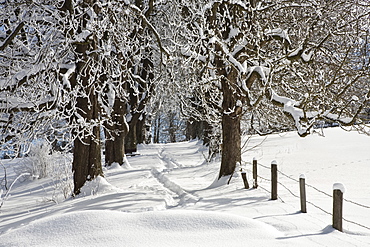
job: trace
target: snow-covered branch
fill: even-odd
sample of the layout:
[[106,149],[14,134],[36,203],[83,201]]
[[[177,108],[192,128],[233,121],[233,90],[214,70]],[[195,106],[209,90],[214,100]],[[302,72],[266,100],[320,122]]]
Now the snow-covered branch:
[[12,41],[23,27],[24,27],[25,23],[23,21],[19,23],[15,29],[5,40],[0,46],[0,51],[3,51]]
[[313,126],[313,121],[308,122],[302,122],[303,119],[307,120],[306,116],[304,112],[301,108],[297,107],[298,103],[298,102],[290,98],[278,95],[273,89],[269,89],[269,93],[271,97],[270,100],[275,104],[284,106],[283,107],[283,111],[288,114],[294,120],[295,126],[300,136],[305,136],[310,133],[309,132],[310,130]]
[[159,47],[161,52],[167,56],[167,57],[170,56],[170,55],[166,48],[162,45],[162,41],[160,36],[156,29],[150,22],[142,12],[136,5],[131,4],[130,3],[129,8],[138,15],[140,16],[140,17],[148,28],[153,32],[155,36]]

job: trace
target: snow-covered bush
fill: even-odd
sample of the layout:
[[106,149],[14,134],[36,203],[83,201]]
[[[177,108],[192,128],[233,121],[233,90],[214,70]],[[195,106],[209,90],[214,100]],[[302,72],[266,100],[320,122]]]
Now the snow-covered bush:
[[44,142],[40,143],[32,144],[27,156],[20,159],[18,165],[14,167],[14,171],[17,176],[21,174],[30,174],[27,176],[22,176],[21,181],[39,179],[47,178],[51,180],[51,184],[53,184],[54,189],[51,196],[50,200],[57,202],[62,198],[67,198],[71,193],[73,185],[72,180],[71,158],[68,154],[57,152],[53,153],[49,144]]
[[55,153],[49,158],[53,161],[52,164],[53,164],[52,168],[53,172],[49,176],[53,184],[54,189],[52,197],[52,200],[57,202],[61,199],[65,199],[71,195],[73,187],[72,170],[71,163],[72,165],[72,157],[67,154],[61,153]]
[[14,170],[17,175],[24,173],[29,173],[31,178],[35,179],[36,178],[45,178],[53,172],[52,166],[52,162],[49,154],[51,149],[50,146],[44,143],[37,143],[35,144],[31,144],[30,149],[27,156],[23,158],[20,162],[19,166],[15,166]]

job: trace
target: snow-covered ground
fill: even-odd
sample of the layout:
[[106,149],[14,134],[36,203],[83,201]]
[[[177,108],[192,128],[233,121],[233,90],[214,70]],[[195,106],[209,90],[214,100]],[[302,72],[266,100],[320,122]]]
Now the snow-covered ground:
[[[131,167],[113,166],[105,171],[106,176],[84,185],[82,196],[64,199],[63,192],[54,177],[16,182],[0,210],[0,246],[271,246],[370,246],[370,137],[353,132],[347,132],[337,128],[324,130],[325,137],[315,135],[300,139],[296,133],[273,134],[266,138],[255,136],[248,143],[246,150],[255,147],[243,153],[243,162],[246,167],[249,184],[252,185],[251,163],[254,157],[258,160],[258,189],[245,189],[240,174],[236,174],[231,180],[229,185],[214,183],[219,167],[219,159],[208,163],[204,159],[208,150],[196,141],[168,144],[140,146],[140,156],[128,157]],[[346,187],[344,207],[343,233],[332,229],[332,189],[335,182],[342,182]],[[273,159],[277,161],[279,171],[278,200],[270,201],[270,165]],[[305,174],[307,186],[307,213],[300,213],[298,180],[301,174]],[[7,172],[8,183],[16,177],[11,167],[19,166],[20,160],[11,161],[2,160]],[[5,176],[1,168],[0,180]],[[50,161],[60,162],[59,158]]]

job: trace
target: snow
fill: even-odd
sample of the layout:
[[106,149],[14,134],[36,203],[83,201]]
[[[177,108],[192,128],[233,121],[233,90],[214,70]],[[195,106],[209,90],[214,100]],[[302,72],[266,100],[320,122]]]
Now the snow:
[[359,98],[357,96],[353,95],[352,98],[353,101],[359,101]]
[[284,30],[280,28],[275,28],[277,29],[268,30],[266,33],[266,35],[274,36],[278,36],[279,37],[283,40],[284,40],[290,44],[291,44],[291,42],[289,36],[287,32],[287,30]]
[[301,44],[298,48],[292,51],[288,51],[290,52],[288,56],[288,57],[292,57],[296,56],[303,50],[303,46]]
[[230,29],[228,41],[229,41],[234,38],[238,35],[239,35],[240,31],[239,28],[234,28],[230,27]]
[[[116,164],[104,169],[105,176],[87,183],[82,189],[82,194],[74,198],[55,196],[60,191],[55,188],[55,181],[50,178],[16,181],[6,200],[0,209],[0,246],[172,246],[308,246],[370,246],[370,191],[365,189],[370,187],[370,152],[370,137],[353,132],[346,132],[339,128],[326,128],[325,137],[315,134],[302,139],[294,132],[270,135],[266,137],[253,136],[248,145],[256,147],[243,154],[242,161],[248,180],[252,184],[252,159],[258,160],[258,189],[245,189],[238,169],[232,178],[224,177],[217,181],[220,162],[217,158],[212,162],[205,162],[204,157],[209,151],[198,141],[164,144],[139,145],[140,156],[126,157],[131,166],[120,166]],[[343,201],[343,233],[332,229],[332,188],[338,181],[348,188]],[[279,183],[278,190],[279,200],[270,201],[270,164],[272,160],[278,161]],[[310,177],[306,185],[307,203],[307,214],[300,213],[299,192],[298,178],[304,173]],[[8,186],[17,177],[12,168],[21,164],[21,159],[0,161],[7,169]],[[3,184],[4,171],[0,168],[0,180]],[[3,193],[7,190],[2,186]],[[334,188],[342,187],[336,184]]]
[[[91,31],[87,30],[82,30],[82,32],[75,36],[75,38],[74,42],[85,42],[87,38],[91,35]],[[92,12],[94,11],[89,11]]]
[[232,55],[234,54],[230,52],[227,47],[228,47],[226,43],[220,40],[215,36],[211,38],[209,42],[211,44],[215,43],[219,44],[222,49],[223,54],[224,54],[227,59],[241,74],[245,74],[246,72],[245,66],[244,66]]
[[304,62],[309,62],[311,59],[314,53],[314,51],[313,49],[309,50],[308,53],[306,49],[301,55],[301,59],[302,58]]
[[344,185],[341,183],[334,183],[333,186],[333,190],[339,190],[343,193],[345,193],[346,190]]
[[70,75],[75,72],[76,66],[75,64],[64,64],[59,67],[61,68],[67,69],[67,72],[64,74],[61,73],[62,77],[63,84],[66,88],[71,89],[71,85],[69,79]]
[[[247,68],[248,73],[247,78],[249,78],[252,74],[254,72],[258,73],[260,76],[262,81],[266,83],[267,81],[267,77],[268,77],[270,73],[270,69],[268,67],[262,66],[252,66]],[[244,66],[247,66],[247,64],[245,61]]]
[[308,129],[301,125],[300,120],[300,119],[304,117],[304,113],[303,110],[295,106],[299,103],[294,100],[283,96],[278,95],[275,91],[271,89],[272,96],[271,100],[273,100],[283,104],[283,110],[291,115],[295,122],[295,125],[300,135],[305,133]]
[[82,195],[82,197],[94,195],[100,195],[112,192],[120,192],[121,190],[107,182],[108,181],[104,178],[99,176],[95,179],[91,181],[86,182],[86,183],[82,189],[80,195],[77,196],[81,197]]
[[[259,244],[261,238],[265,240],[264,247],[274,243],[276,237],[280,237],[281,233],[272,227],[259,221],[224,213],[177,210],[166,212],[161,211],[138,214],[133,214],[115,211],[87,210],[89,211],[75,212],[50,217],[34,221],[28,226],[3,235],[1,241],[5,244],[13,245],[15,237],[24,246],[99,246],[96,241],[107,246],[171,246],[175,243],[179,246],[197,246],[201,242],[215,246],[223,246],[227,244],[238,245],[244,241],[249,244]],[[221,241],[214,242],[214,239],[221,239]],[[219,238],[222,234],[225,238]],[[94,232],[94,237],[90,234]],[[231,233],[231,237],[226,236]]]

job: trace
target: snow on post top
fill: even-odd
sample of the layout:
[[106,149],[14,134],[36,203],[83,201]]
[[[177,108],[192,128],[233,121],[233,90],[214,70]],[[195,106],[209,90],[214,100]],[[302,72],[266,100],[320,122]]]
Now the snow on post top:
[[301,179],[305,179],[305,175],[304,174],[300,174],[299,178]]
[[271,163],[271,165],[277,165],[277,161],[275,160],[274,159]]
[[341,183],[334,183],[333,186],[333,190],[339,190],[343,193],[345,193],[345,189],[346,190],[344,185]]
[[255,157],[253,157],[253,161],[257,160],[257,158]]

